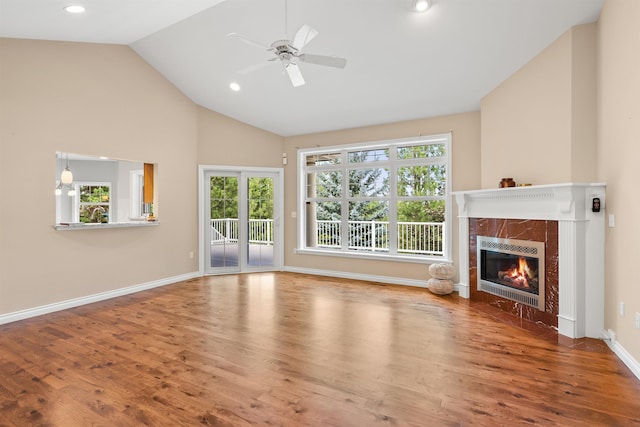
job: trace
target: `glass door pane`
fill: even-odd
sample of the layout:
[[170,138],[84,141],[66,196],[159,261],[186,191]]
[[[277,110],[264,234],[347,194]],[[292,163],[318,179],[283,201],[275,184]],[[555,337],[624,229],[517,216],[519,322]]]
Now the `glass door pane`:
[[248,218],[247,231],[248,238],[246,243],[247,265],[250,267],[274,266],[274,178],[269,176],[248,176],[246,181],[247,183],[247,208]]
[[209,243],[209,270],[229,269],[238,270],[239,264],[239,177],[231,175],[209,175]]

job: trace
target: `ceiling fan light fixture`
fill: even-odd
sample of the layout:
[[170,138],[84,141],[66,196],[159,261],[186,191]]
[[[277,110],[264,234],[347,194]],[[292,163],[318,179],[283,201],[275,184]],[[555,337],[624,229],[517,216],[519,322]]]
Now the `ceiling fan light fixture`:
[[430,8],[431,4],[431,0],[412,0],[412,8],[414,12],[422,13],[427,11]]

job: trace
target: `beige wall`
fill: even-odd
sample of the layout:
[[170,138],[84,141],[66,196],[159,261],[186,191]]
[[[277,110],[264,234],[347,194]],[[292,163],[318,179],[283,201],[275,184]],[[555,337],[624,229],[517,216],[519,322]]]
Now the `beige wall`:
[[[196,106],[126,46],[0,39],[0,192],[3,196],[0,223],[0,314],[31,308],[197,271],[197,260],[188,258],[189,252],[197,249]],[[55,151],[108,156],[157,163],[156,185],[158,191],[157,210],[161,225],[151,228],[55,231]]]
[[[425,135],[453,132],[452,143],[452,154],[453,172],[452,179],[453,191],[475,189],[479,188],[480,171],[479,167],[480,147],[480,119],[478,111],[455,115],[331,132],[289,137],[285,139],[285,148],[289,160],[285,176],[285,265],[289,267],[324,270],[401,278],[416,280],[425,280],[428,276],[427,265],[423,263],[387,262],[338,257],[331,257],[303,254],[293,254],[297,245],[296,220],[291,217],[291,212],[297,211],[297,183],[296,179],[297,157],[297,149],[403,138]],[[455,201],[450,203],[454,207],[453,240],[453,248],[454,262],[457,262],[457,223]]]
[[595,23],[572,28],[481,100],[482,149],[481,188],[496,188],[502,177],[512,177],[517,183],[550,184],[569,182],[590,182],[596,179],[595,147],[596,143],[595,130],[596,115],[595,68],[596,49],[595,40]]
[[282,167],[282,155],[284,148],[284,138],[280,136],[251,126],[205,108],[198,107],[198,163],[206,165],[244,166],[277,167]]
[[597,181],[597,29],[597,23],[573,27],[572,36],[571,100],[572,104],[571,109],[572,113],[571,124],[571,182],[590,182]]
[[[606,214],[615,214],[615,228],[606,228],[606,265],[605,326],[615,332],[621,345],[640,363],[640,329],[634,328],[634,313],[640,313],[640,288],[635,267],[638,260],[637,240],[640,240],[640,223],[637,216],[640,211],[640,198],[638,194],[638,159],[640,155],[640,51],[638,44],[640,37],[640,2],[633,0],[606,0],[600,17],[598,43],[599,50],[598,67],[598,179],[607,183],[607,199]],[[626,314],[621,318],[618,309],[620,301],[626,303]]]

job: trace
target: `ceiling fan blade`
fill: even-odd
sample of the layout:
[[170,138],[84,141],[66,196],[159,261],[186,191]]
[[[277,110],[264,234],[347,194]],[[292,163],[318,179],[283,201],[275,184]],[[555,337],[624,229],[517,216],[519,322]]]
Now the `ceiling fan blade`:
[[301,54],[297,57],[302,61],[314,64],[339,68],[344,68],[346,65],[346,59],[337,57],[309,54]]
[[296,63],[290,62],[285,68],[293,86],[297,87],[305,84],[304,78],[303,78],[299,68]]
[[305,24],[299,29],[294,38],[293,42],[291,46],[298,51],[299,51],[314,38],[318,35],[318,31],[309,26]]
[[266,66],[270,64],[274,60],[266,60],[249,66],[239,70],[236,72],[242,75],[245,75],[265,67]]
[[253,40],[239,33],[232,32],[227,34],[227,37],[237,38],[244,42],[245,43],[253,46],[267,50],[273,50],[273,48],[272,47],[259,42]]

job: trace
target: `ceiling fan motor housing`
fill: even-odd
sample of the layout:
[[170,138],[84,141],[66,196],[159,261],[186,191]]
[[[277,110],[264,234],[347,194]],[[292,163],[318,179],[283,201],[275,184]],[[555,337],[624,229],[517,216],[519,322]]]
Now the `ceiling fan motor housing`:
[[274,49],[277,56],[283,63],[285,67],[289,65],[293,60],[295,56],[295,49],[290,45],[288,40],[279,40],[273,43],[272,43],[271,47]]

